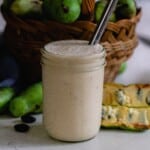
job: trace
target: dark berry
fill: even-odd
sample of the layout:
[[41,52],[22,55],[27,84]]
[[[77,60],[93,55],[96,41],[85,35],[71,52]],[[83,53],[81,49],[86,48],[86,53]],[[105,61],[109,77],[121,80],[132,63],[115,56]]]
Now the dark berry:
[[26,116],[22,116],[21,119],[23,122],[28,123],[32,123],[36,121],[36,118],[30,115],[24,115]]
[[20,132],[27,132],[30,128],[28,125],[24,124],[16,124],[14,127],[15,131]]

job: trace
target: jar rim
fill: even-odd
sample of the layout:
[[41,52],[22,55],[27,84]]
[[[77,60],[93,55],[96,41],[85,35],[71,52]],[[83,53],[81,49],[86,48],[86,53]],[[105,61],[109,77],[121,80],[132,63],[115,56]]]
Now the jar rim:
[[[68,42],[69,44],[65,47],[66,40],[61,40],[63,41],[58,41],[50,43],[48,48],[51,49],[51,46],[55,46],[53,50],[57,50],[57,49],[61,51],[62,50],[62,55],[57,54],[57,51],[55,54],[55,51],[48,51],[43,48],[41,50],[42,57],[41,58],[41,63],[44,65],[48,65],[57,67],[70,68],[90,68],[94,67],[95,68],[102,67],[105,62],[106,52],[104,48],[99,44],[95,45],[92,46],[87,44],[88,42],[89,41],[75,40],[68,40]],[[77,54],[78,51],[79,53],[83,50],[83,55]],[[70,48],[71,49],[71,55],[68,55],[67,52],[70,52]],[[63,55],[63,53],[66,49],[65,55]],[[77,52],[72,52],[72,50],[77,50],[75,51]],[[57,43],[60,43],[60,45],[57,45]],[[72,47],[72,43],[74,43],[74,44]],[[65,48],[63,49],[60,48],[63,47]],[[87,50],[88,47],[88,52],[86,52]],[[78,46],[78,42],[80,43]],[[63,42],[63,46],[62,44]],[[81,46],[83,47],[80,47]],[[73,53],[73,56],[72,54]],[[72,48],[73,47],[73,49]]]
[[[98,44],[94,45],[88,45],[88,41],[82,40],[61,40],[59,41],[55,41],[47,44],[41,49],[42,55],[45,55],[45,57],[53,57],[61,59],[61,58],[72,59],[82,59],[84,58],[89,59],[99,57],[103,57],[101,56],[105,55],[105,50],[102,45]],[[80,50],[82,53],[76,50],[76,47],[80,47]],[[68,51],[64,52],[66,49],[70,49]],[[61,50],[59,50],[63,48],[64,47],[63,51]],[[81,48],[82,45],[83,48]],[[93,49],[93,51],[90,50]],[[53,49],[55,50],[52,50]]]
[[43,49],[41,49],[42,58],[45,59],[50,60],[50,61],[54,59],[62,61],[61,60],[71,61],[69,62],[74,61],[75,61],[75,60],[79,62],[83,62],[83,63],[89,60],[96,59],[100,60],[101,59],[105,58],[106,57],[106,53],[104,49],[102,50],[101,54],[96,55],[98,54],[96,54],[91,56],[76,56],[78,57],[74,56],[68,56],[70,57],[56,55],[50,54],[50,55]]

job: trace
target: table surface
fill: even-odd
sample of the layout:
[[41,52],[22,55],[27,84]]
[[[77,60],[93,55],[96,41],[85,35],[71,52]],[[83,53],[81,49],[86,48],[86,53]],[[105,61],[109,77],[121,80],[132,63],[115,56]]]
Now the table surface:
[[[15,118],[9,118],[5,116],[0,118],[0,149],[9,150],[27,150],[25,149],[32,150],[71,150],[69,149],[76,150],[92,150],[90,149],[99,150],[131,150],[133,149],[140,150],[144,148],[144,150],[149,150],[150,144],[150,131],[140,132],[131,132],[115,130],[100,130],[100,131],[96,138],[85,142],[75,143],[66,143],[53,140],[48,136],[42,124],[42,115],[36,116],[37,120],[35,124],[29,125],[32,127],[28,133],[19,133],[15,132],[13,126],[21,121],[19,118],[13,119]],[[139,40],[139,45],[136,49],[132,57],[128,60],[127,65],[127,70],[121,75],[116,78],[116,82],[127,84],[134,83],[150,83],[150,48]],[[149,28],[150,20],[149,13],[150,3],[145,0],[145,2],[141,1],[140,0],[139,5],[143,7],[143,16],[141,21],[138,26],[137,31],[138,35],[144,35],[150,38],[150,32]],[[0,17],[0,31],[4,30],[5,21]]]

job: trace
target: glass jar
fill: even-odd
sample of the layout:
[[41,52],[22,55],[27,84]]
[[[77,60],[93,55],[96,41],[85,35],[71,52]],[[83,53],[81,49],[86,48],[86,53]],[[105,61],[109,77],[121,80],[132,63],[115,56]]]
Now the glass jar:
[[54,138],[59,140],[68,141],[81,141],[90,139],[96,136],[99,130],[101,122],[101,114],[102,98],[104,77],[105,57],[105,52],[102,46],[98,44],[92,46],[88,45],[88,41],[70,40],[64,40],[50,43],[46,45],[42,51],[42,56],[41,61],[42,69],[43,91],[44,96],[43,109],[43,122],[46,129],[49,135]]

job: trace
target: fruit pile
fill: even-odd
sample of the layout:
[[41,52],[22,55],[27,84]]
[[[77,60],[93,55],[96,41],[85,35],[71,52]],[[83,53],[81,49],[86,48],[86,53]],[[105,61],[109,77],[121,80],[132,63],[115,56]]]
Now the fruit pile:
[[34,84],[29,86],[25,89],[19,92],[16,92],[15,88],[11,87],[4,87],[0,88],[0,114],[9,113],[13,116],[15,117],[19,117],[23,116],[32,112],[33,113],[40,113],[42,110],[42,96],[43,98],[42,91],[42,86],[41,82],[38,82]]
[[[107,5],[108,0],[97,0],[99,1],[92,0],[91,1],[87,0],[4,0],[3,5],[4,9],[20,17],[27,18],[39,19],[44,20],[49,20],[47,19],[55,20],[62,23],[71,23],[76,21],[77,20],[85,19],[87,15],[91,15],[94,22],[98,22],[100,19],[104,10],[106,5]],[[116,8],[112,14],[109,20],[114,22],[118,20],[127,18],[128,19],[136,15],[136,4],[135,0],[119,0]],[[85,8],[86,10],[85,3],[90,3],[87,5],[90,9],[90,5],[92,5],[92,1],[95,3],[92,11],[90,13],[92,14],[84,14],[86,13]]]

